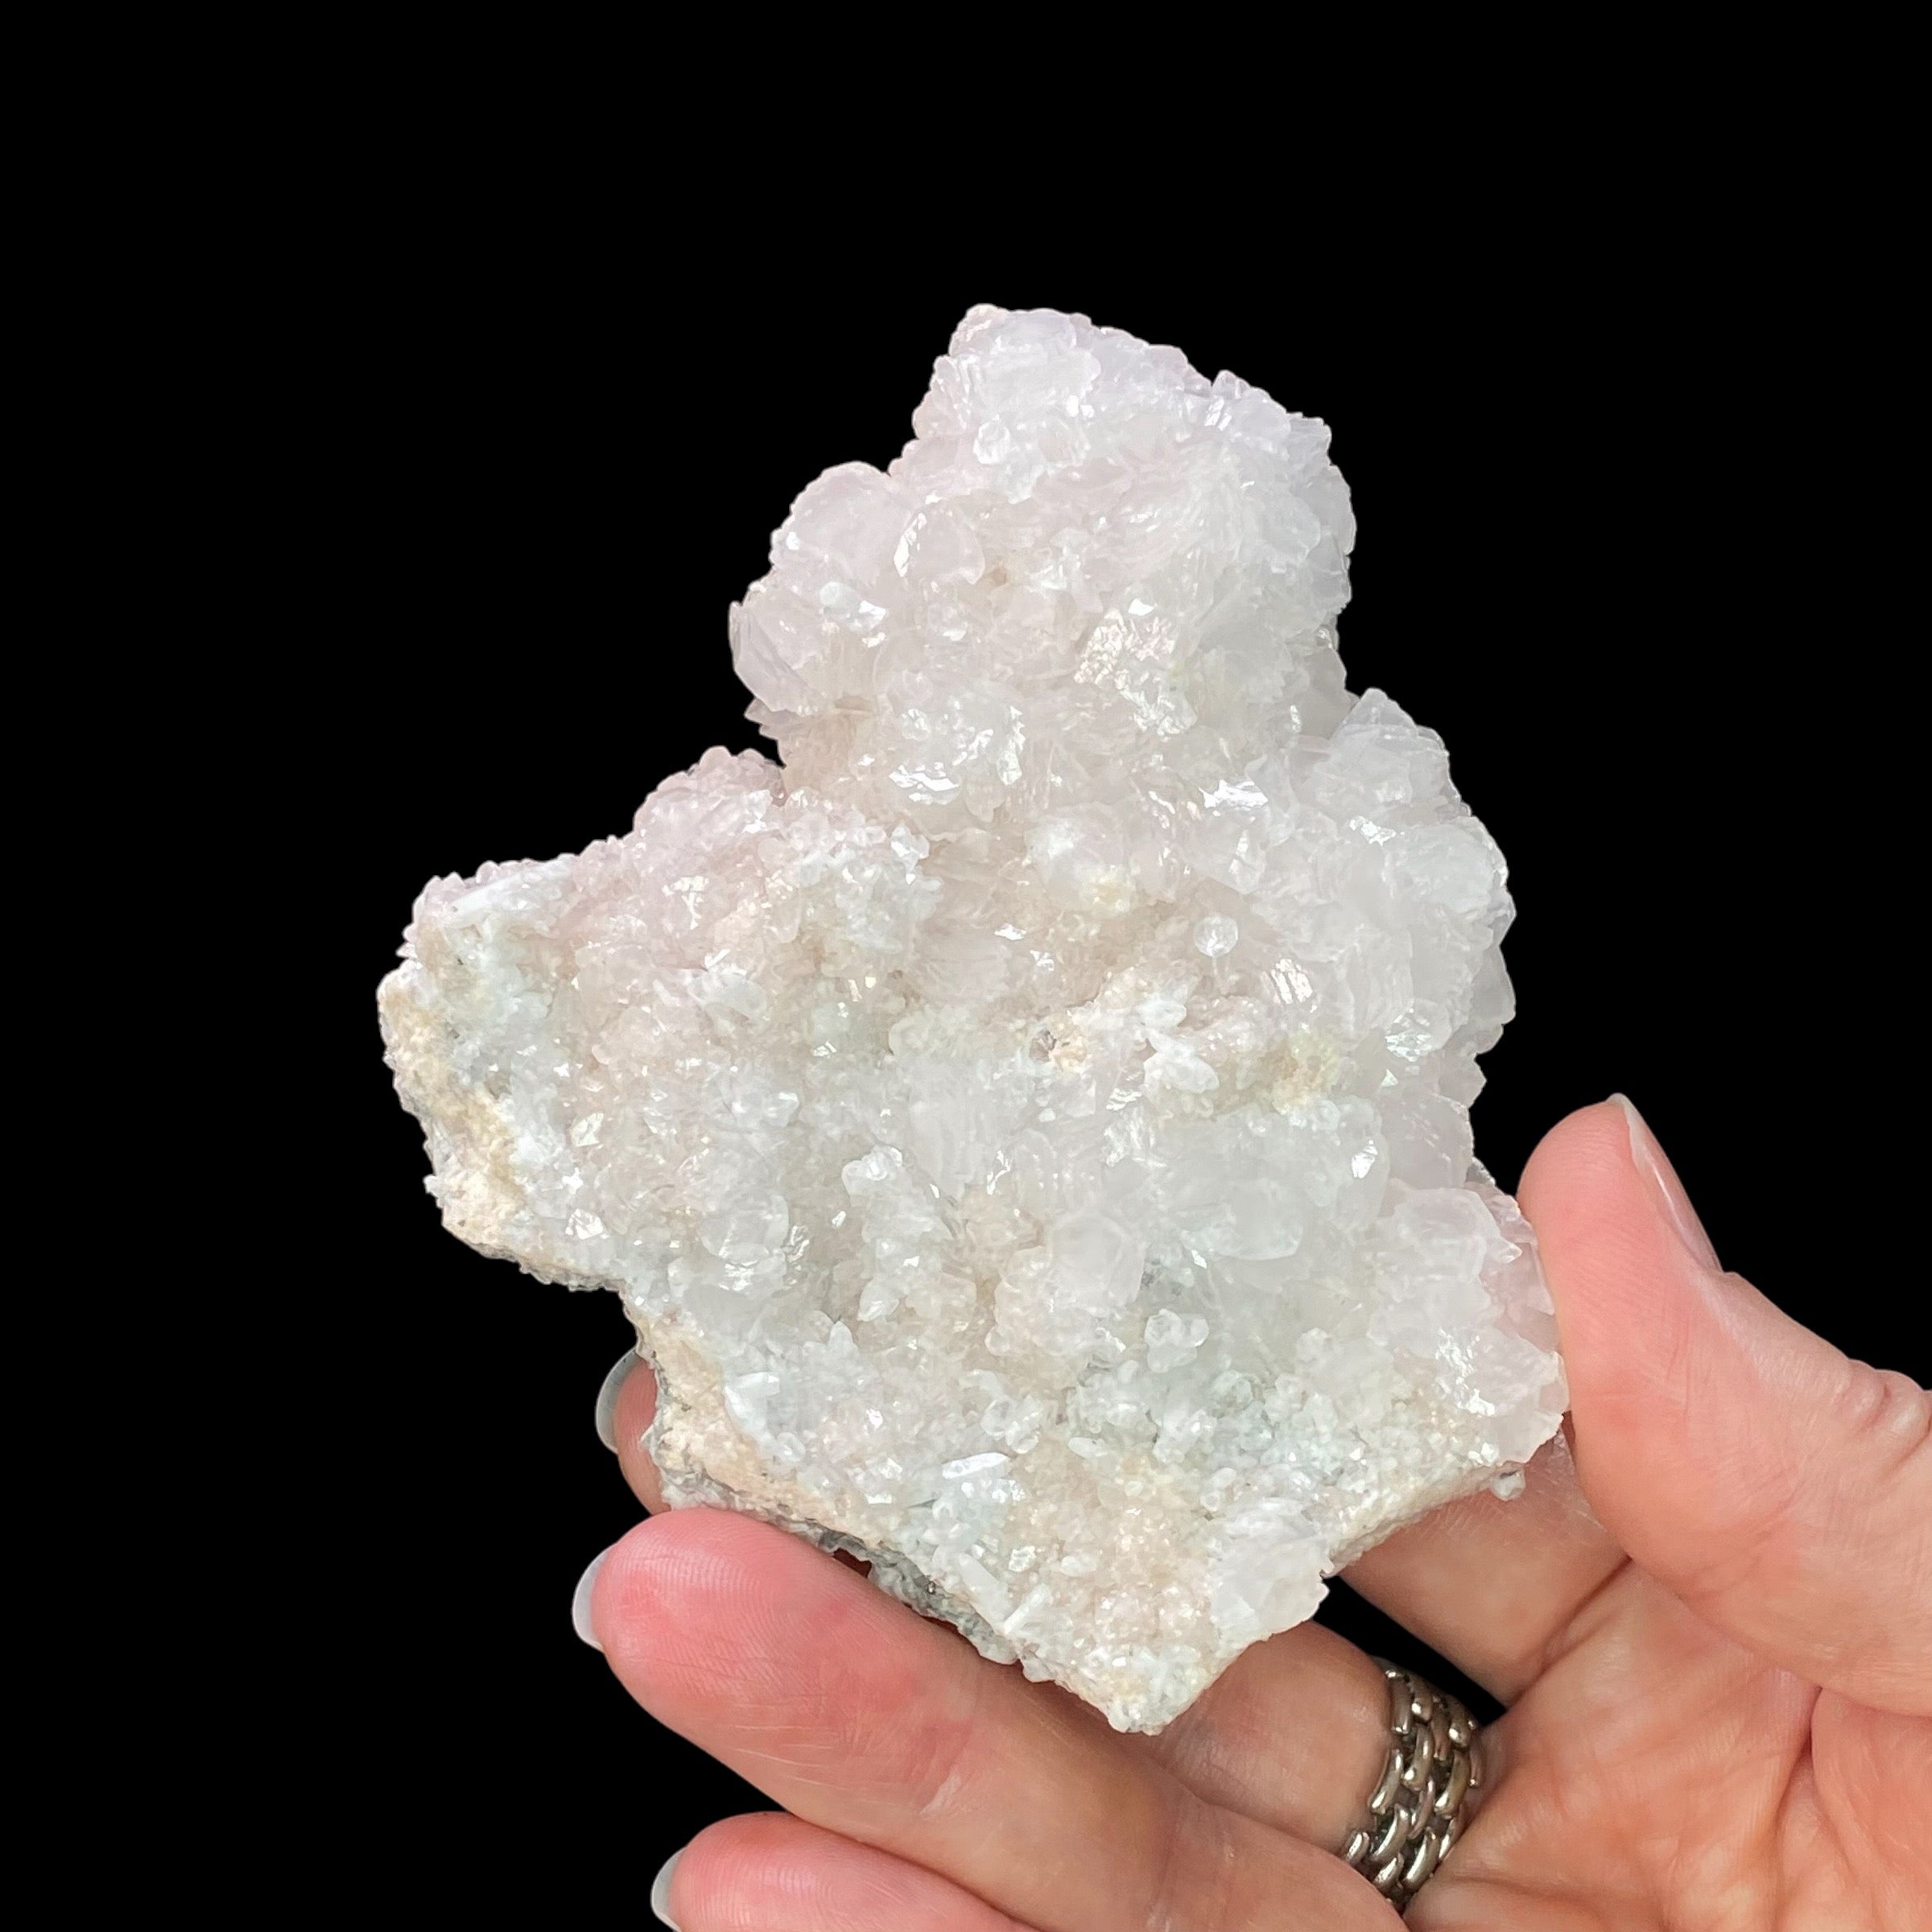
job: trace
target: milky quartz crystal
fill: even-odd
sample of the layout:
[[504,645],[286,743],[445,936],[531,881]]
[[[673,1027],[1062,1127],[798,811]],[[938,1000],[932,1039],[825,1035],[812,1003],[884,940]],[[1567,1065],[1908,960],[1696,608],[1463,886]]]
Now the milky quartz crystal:
[[1550,1308],[1530,1228],[1474,1159],[1467,1109],[1513,1001],[1498,948],[1512,911],[1500,852],[1451,787],[1442,743],[1381,691],[1348,692],[1334,635],[1354,524],[1325,429],[1227,374],[1209,382],[1175,353],[1066,315],[977,308],[959,327],[896,463],[830,469],[799,497],[729,627],[735,662],[782,762],[716,749],[648,797],[629,833],[559,859],[496,865],[428,886],[380,1003],[400,1093],[425,1126],[444,1220],[464,1241],[551,1281],[618,1291],[662,1388],[650,1443],[671,1503],[741,1509],[870,1562],[877,1583],[1136,1731],[1167,1724],[1246,1646],[1310,1616],[1331,1571],[1432,1505],[1512,1474],[1557,1429],[1564,1397]]

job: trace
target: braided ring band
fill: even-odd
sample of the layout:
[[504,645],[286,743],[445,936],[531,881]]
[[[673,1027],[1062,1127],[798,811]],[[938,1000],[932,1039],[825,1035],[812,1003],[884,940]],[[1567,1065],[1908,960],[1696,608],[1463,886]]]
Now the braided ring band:
[[1411,1901],[1460,1835],[1467,1795],[1482,1782],[1473,1745],[1479,1727],[1459,1701],[1393,1664],[1377,1658],[1389,1686],[1391,1742],[1385,1771],[1366,1806],[1366,1821],[1353,1831],[1342,1856],[1401,1910]]

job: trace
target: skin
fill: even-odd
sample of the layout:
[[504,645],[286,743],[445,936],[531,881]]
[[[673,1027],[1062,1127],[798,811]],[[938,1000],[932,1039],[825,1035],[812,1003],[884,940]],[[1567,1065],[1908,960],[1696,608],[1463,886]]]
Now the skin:
[[[1679,1182],[1635,1113],[1614,1101],[1573,1114],[1536,1151],[1520,1191],[1543,1249],[1571,1381],[1572,1416],[1512,1505],[1480,1495],[1391,1538],[1353,1567],[1349,1581],[1508,1704],[1481,1740],[1487,1777],[1474,1822],[1406,1917],[1418,1931],[1923,1932],[1932,1925],[1932,1396],[1906,1378],[1851,1361],[1719,1265]],[[1253,1649],[1160,1737],[1124,1737],[1055,1686],[1029,1685],[805,1544],[748,1519],[690,1510],[647,1520],[610,1550],[591,1591],[590,1621],[613,1669],[641,1704],[785,1806],[708,1829],[677,1861],[668,1907],[681,1932],[1386,1932],[1406,1922],[1334,1856],[1381,1766],[1386,1702],[1377,1667],[1331,1633],[1305,1625]],[[627,1479],[654,1509],[655,1477],[638,1445],[655,1397],[642,1370],[621,1392],[615,1430]]]

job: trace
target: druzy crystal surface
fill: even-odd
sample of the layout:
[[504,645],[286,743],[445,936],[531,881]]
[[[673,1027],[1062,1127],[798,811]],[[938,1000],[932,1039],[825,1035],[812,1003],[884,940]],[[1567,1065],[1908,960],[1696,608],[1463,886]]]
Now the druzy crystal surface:
[[663,1389],[650,1443],[671,1501],[741,1508],[870,1560],[878,1583],[1137,1730],[1171,1720],[1247,1645],[1311,1614],[1328,1571],[1444,1499],[1509,1476],[1557,1427],[1564,1397],[1549,1302],[1529,1228],[1474,1160],[1467,1110],[1512,1001],[1498,947],[1512,912],[1501,853],[1451,787],[1443,745],[1380,691],[1348,691],[1334,638],[1354,524],[1325,430],[1230,375],[1205,380],[1176,353],[1063,314],[976,309],[960,325],[894,464],[832,469],[800,496],[729,627],[735,661],[782,761],[715,750],[648,797],[630,832],[570,857],[499,865],[427,887],[381,1008],[399,1091],[425,1126],[444,1220],[464,1240],[550,1280],[618,1291]]

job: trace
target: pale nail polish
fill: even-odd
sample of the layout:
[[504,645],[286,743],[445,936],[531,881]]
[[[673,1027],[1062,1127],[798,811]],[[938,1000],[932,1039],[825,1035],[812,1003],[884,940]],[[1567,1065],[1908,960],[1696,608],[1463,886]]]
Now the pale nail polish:
[[677,1922],[671,1915],[669,1906],[671,1885],[674,1872],[683,1854],[681,1850],[671,1856],[657,1875],[650,1893],[650,1905],[654,1916],[663,1924],[672,1928],[672,1932],[679,1932]]
[[572,1613],[574,1631],[584,1642],[601,1652],[602,1648],[591,1622],[590,1608],[596,1579],[609,1552],[607,1549],[592,1560],[578,1582],[572,1598]]
[[1634,1164],[1682,1245],[1700,1266],[1713,1270],[1721,1269],[1716,1253],[1674,1168],[1633,1104],[1620,1092],[1611,1096],[1624,1113]]
[[625,1352],[607,1373],[597,1394],[595,1414],[597,1432],[604,1446],[615,1453],[618,1447],[615,1435],[615,1414],[620,1392],[640,1359],[634,1348]]

